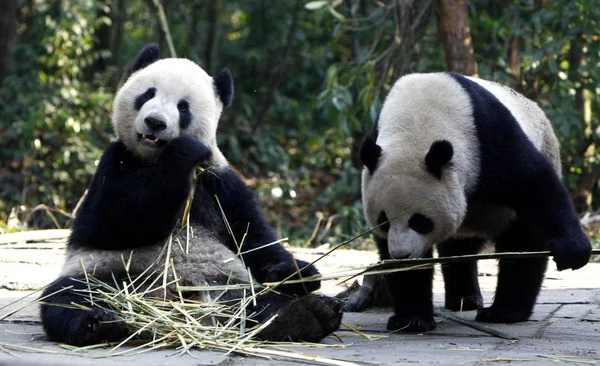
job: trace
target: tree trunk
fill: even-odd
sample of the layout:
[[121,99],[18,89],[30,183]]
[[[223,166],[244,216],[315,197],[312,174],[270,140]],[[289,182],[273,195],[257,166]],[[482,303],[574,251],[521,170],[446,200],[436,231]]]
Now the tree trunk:
[[474,58],[474,54],[469,24],[467,0],[439,0],[441,12],[440,27],[440,31],[443,41],[446,64],[449,70],[455,72],[470,76],[477,76],[477,67]]
[[[582,175],[579,177],[575,191],[571,194],[578,212],[589,211],[592,206],[593,190],[597,182],[600,175],[600,167],[590,167],[590,155],[593,154],[594,145],[591,106],[591,92],[582,86],[575,88],[574,104],[576,109],[581,112],[583,129],[583,133],[577,146],[577,156],[584,156],[584,165]],[[581,78],[580,71],[580,67],[585,63],[584,54],[584,45],[582,41],[583,34],[579,33],[575,38],[571,40],[568,56],[569,67],[568,76],[569,80],[576,81]]]
[[198,28],[201,22],[200,18],[202,11],[204,0],[193,0],[191,7],[191,11],[188,28],[188,44],[190,49],[195,53],[200,49],[202,49],[202,46],[200,46],[200,40]]
[[219,18],[220,12],[220,0],[210,0],[207,13],[208,21],[208,34],[207,43],[205,51],[205,68],[206,72],[212,75],[216,71],[213,69],[215,65],[217,46]]
[[16,0],[6,0],[1,2],[0,9],[0,87],[4,78],[9,72],[13,64],[13,49],[16,37]]
[[113,1],[113,7],[111,13],[112,31],[110,40],[111,62],[112,65],[120,65],[120,48],[123,37],[124,24],[126,19],[126,0],[117,0],[115,5]]
[[507,52],[507,56],[509,72],[514,76],[517,83],[520,87],[521,81],[521,67],[520,63],[521,61],[520,57],[521,51],[524,46],[524,41],[523,37],[519,36],[512,36],[509,41]]

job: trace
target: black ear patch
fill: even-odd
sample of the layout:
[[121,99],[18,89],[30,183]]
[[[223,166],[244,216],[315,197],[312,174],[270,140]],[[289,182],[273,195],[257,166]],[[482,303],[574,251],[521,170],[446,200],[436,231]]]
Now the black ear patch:
[[216,91],[220,98],[222,102],[224,107],[225,107],[231,104],[233,97],[234,89],[233,78],[231,72],[227,69],[223,69],[214,79],[214,84]]
[[360,158],[362,162],[369,170],[371,174],[376,170],[379,160],[382,154],[382,148],[376,144],[376,137],[372,134],[370,134],[365,137],[361,146],[360,153]]
[[158,44],[154,43],[150,43],[143,48],[139,53],[136,58],[131,68],[131,72],[134,72],[144,68],[158,60],[160,56],[160,48]]
[[429,171],[439,179],[441,179],[442,170],[445,165],[449,163],[452,158],[453,154],[453,146],[449,141],[445,140],[438,140],[431,145],[430,149],[425,158],[425,163]]

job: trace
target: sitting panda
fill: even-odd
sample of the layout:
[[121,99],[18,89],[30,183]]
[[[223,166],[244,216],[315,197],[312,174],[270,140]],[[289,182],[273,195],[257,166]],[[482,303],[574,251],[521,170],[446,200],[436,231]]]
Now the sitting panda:
[[[191,60],[171,58],[159,60],[159,46],[151,44],[142,49],[132,67],[132,74],[116,95],[112,120],[117,138],[104,152],[87,195],[73,224],[67,247],[67,258],[59,278],[43,291],[41,317],[44,328],[50,340],[81,346],[123,339],[130,332],[104,302],[91,302],[81,291],[89,285],[83,281],[89,275],[108,283],[120,284],[122,280],[164,271],[165,261],[173,261],[179,284],[197,286],[280,281],[302,269],[301,277],[317,274],[316,268],[292,257],[277,241],[273,231],[267,224],[254,194],[229,166],[216,143],[217,124],[223,107],[231,103],[233,92],[232,75],[225,69],[213,79]],[[262,339],[280,341],[318,341],[339,327],[342,316],[339,303],[332,298],[307,293],[319,288],[320,282],[314,281],[298,285],[282,285],[276,290],[260,296],[246,311],[254,321],[264,322],[277,313],[278,317],[257,335]],[[243,298],[244,292],[231,290],[222,295],[211,291],[188,294],[191,299],[209,301],[219,295],[223,301]],[[194,191],[189,220],[189,230],[177,230],[186,202]],[[178,299],[175,288],[171,284],[166,295]],[[195,176],[197,165],[207,168],[202,174]],[[172,283],[175,274],[170,273],[167,283]],[[249,278],[246,266],[250,269],[253,279]]]
[[[539,106],[511,89],[492,82],[451,73],[409,74],[397,80],[386,99],[377,122],[361,146],[360,157],[365,167],[362,176],[362,195],[366,219],[374,228],[374,238],[382,259],[431,257],[433,245],[438,243],[439,256],[476,254],[488,240],[493,242],[497,252],[550,251],[559,270],[581,268],[589,261],[592,245],[582,230],[567,191],[561,182],[561,168],[558,144],[550,123]],[[445,287],[445,307],[451,310],[478,310],[477,321],[507,323],[525,321],[529,318],[541,287],[547,265],[547,258],[500,259],[497,286],[493,304],[485,309],[478,282],[476,261],[442,265]],[[432,300],[432,269],[386,274],[386,282],[395,313],[387,323],[387,329],[420,332],[435,329]]]

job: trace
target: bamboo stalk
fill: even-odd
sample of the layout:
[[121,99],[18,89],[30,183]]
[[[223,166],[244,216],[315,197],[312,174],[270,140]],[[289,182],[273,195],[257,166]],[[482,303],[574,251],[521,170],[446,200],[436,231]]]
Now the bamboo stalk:
[[[536,252],[511,252],[499,253],[481,254],[430,258],[400,259],[383,260],[380,264],[370,268],[370,269],[378,268],[376,269],[394,268],[406,266],[412,266],[420,264],[438,264],[451,263],[475,260],[490,259],[501,259],[534,258],[548,257],[552,256],[551,251],[540,251]],[[591,251],[591,255],[600,255],[600,249],[595,249]]]
[[177,57],[172,39],[169,28],[164,9],[160,0],[152,0],[152,2],[156,8],[158,12],[160,26],[165,36],[170,53],[172,57]]
[[[384,274],[399,271],[417,270],[427,268],[436,264],[441,264],[488,259],[499,259],[538,258],[551,256],[550,251],[540,251],[538,252],[514,252],[483,254],[430,258],[401,259],[385,260],[379,263],[365,266],[342,270],[337,272],[325,274],[320,274],[293,280],[288,278],[294,277],[295,273],[289,276],[281,282],[273,283],[265,283],[264,285],[272,289],[279,286],[283,282],[290,284],[300,283],[308,281],[327,280],[342,278],[346,281],[361,275],[378,274]],[[600,249],[593,249],[590,255],[600,255]],[[323,257],[321,257],[312,262],[315,263]],[[329,255],[331,251],[322,256]]]
[[519,337],[511,335],[507,333],[486,326],[476,322],[473,322],[443,311],[439,310],[434,310],[434,315],[455,322],[494,336],[509,340],[519,340]]

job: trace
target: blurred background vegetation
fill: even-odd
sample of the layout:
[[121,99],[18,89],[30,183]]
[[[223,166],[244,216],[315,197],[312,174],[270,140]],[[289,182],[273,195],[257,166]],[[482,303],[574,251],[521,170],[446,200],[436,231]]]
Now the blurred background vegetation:
[[600,176],[598,142],[600,27],[600,7],[595,0],[284,0],[227,1],[223,0],[3,0],[0,4],[0,230],[5,232],[34,228],[68,227],[102,153],[113,136],[110,120],[113,97],[136,53],[148,42],[160,42],[164,57],[171,55],[159,17],[159,6],[164,8],[176,55],[194,60],[212,75],[226,67],[233,72],[237,89],[233,106],[224,111],[219,132],[220,147],[260,196],[269,219],[282,236],[289,236],[293,244],[314,246],[327,242],[339,242],[365,229],[360,200],[360,162],[356,156],[363,135],[370,130],[390,86],[401,74],[450,70],[503,82],[538,102],[551,118],[562,145],[564,178],[580,213],[592,212],[600,206],[597,183]]

